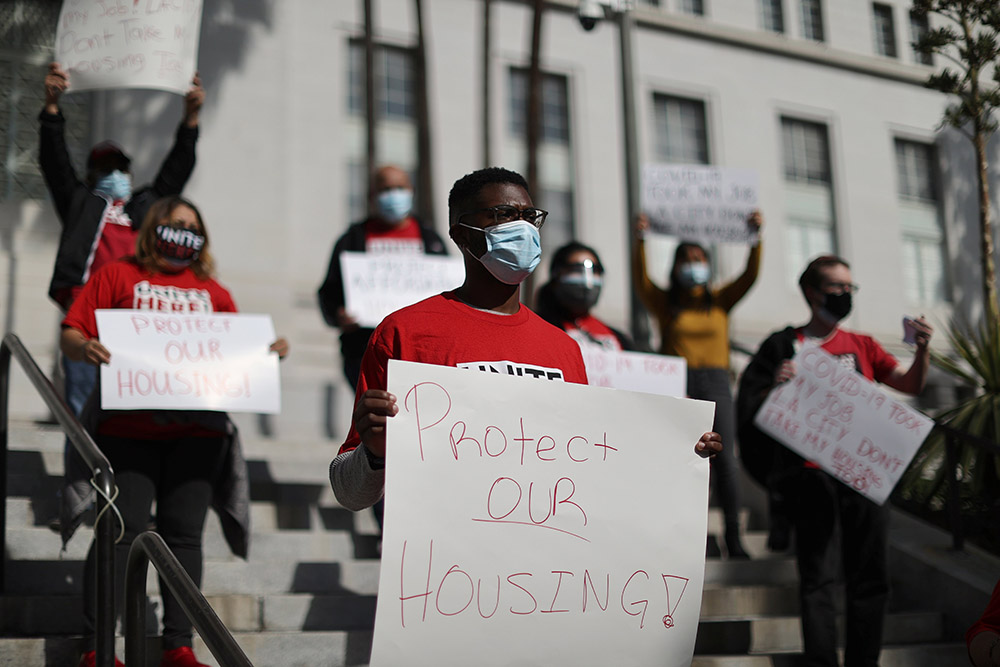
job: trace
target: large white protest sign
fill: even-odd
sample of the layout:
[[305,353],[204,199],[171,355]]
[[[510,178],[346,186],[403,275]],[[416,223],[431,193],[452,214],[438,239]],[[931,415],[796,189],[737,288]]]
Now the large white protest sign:
[[345,309],[356,318],[361,326],[375,327],[390,313],[429,297],[460,286],[465,279],[464,264],[461,259],[412,253],[373,253],[343,252],[340,257],[345,297]]
[[707,528],[708,462],[693,452],[696,441],[713,424],[713,403],[390,360],[387,386],[397,397],[399,411],[387,427],[386,506],[379,593],[371,664],[375,667],[415,664],[489,667],[510,665],[639,666],[658,667],[690,665],[699,620],[704,572],[704,538]]
[[651,393],[667,396],[686,397],[686,362],[683,358],[663,355],[607,350],[594,345],[582,344],[581,349],[586,367],[589,385]]
[[756,415],[755,423],[760,429],[847,485],[879,504],[883,504],[933,426],[932,420],[896,399],[837,358],[815,346],[807,346],[795,355],[796,376],[770,393]]
[[96,310],[99,339],[111,354],[111,363],[101,366],[101,404],[103,409],[192,409],[276,413],[280,412],[280,386],[277,354],[267,350],[276,338],[270,316],[246,314],[175,314],[144,310]]
[[116,88],[149,88],[185,94],[190,87],[196,68],[203,0],[64,0],[57,27],[55,59],[70,76],[70,92]]
[[643,211],[650,217],[651,231],[705,244],[718,243],[751,244],[757,235],[752,234],[746,222],[751,212],[758,207],[758,178],[756,172],[744,169],[696,165],[655,164],[643,168],[641,204]]

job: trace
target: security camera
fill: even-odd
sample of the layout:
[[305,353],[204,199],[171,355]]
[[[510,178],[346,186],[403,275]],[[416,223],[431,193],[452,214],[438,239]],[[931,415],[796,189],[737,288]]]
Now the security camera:
[[592,31],[598,22],[604,15],[600,2],[597,0],[580,0],[578,7],[578,18],[582,28],[586,31]]

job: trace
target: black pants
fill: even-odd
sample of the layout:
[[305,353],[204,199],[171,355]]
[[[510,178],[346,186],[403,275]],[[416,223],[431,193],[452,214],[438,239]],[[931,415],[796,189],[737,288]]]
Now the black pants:
[[789,499],[795,525],[805,663],[810,667],[836,667],[836,612],[834,594],[842,561],[846,594],[846,628],[845,667],[877,667],[880,652],[884,619],[889,593],[887,551],[888,509],[871,501],[819,470],[807,469],[801,472],[789,486]]
[[[156,529],[197,586],[201,585],[203,565],[202,543],[205,520],[212,497],[212,484],[225,444],[224,438],[186,438],[174,440],[138,440],[114,437],[99,437],[96,442],[112,464],[119,495],[115,503],[124,518],[125,536],[115,547],[116,608],[120,613],[123,608],[124,571],[129,548],[137,535],[147,530],[153,501],[156,500]],[[168,650],[192,644],[192,625],[176,600],[161,579],[159,588],[163,602],[163,649]],[[92,650],[96,609],[96,564],[95,547],[92,542],[86,561],[84,575],[84,596],[85,642]]]
[[723,443],[723,452],[711,458],[711,484],[718,498],[723,511],[727,541],[737,539],[739,531],[739,511],[741,503],[738,461],[735,452],[735,440],[736,434],[734,408],[727,370],[714,368],[694,369],[689,368],[687,374],[687,394],[691,398],[715,402],[716,406],[713,430],[721,435]]

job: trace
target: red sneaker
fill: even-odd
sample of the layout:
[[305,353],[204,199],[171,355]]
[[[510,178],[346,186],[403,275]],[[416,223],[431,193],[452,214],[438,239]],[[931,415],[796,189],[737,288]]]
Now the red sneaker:
[[160,665],[160,667],[209,667],[197,661],[191,648],[187,646],[182,646],[175,649],[164,651]]
[[[92,650],[84,653],[81,657],[78,667],[96,667],[96,651]],[[115,667],[124,667],[124,664],[116,656],[115,661]]]

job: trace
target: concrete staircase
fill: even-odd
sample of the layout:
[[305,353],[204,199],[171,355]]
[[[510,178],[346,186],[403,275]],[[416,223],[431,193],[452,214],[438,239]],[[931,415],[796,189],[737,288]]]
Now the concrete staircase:
[[[338,506],[327,483],[327,466],[336,448],[329,441],[295,442],[254,437],[252,422],[241,423],[250,471],[254,536],[248,563],[229,555],[214,514],[209,519],[203,592],[256,666],[366,665],[369,655],[379,571],[375,522],[370,512],[352,513]],[[57,430],[27,422],[13,422],[10,437],[7,524],[7,593],[0,598],[0,666],[75,665],[79,652],[82,563],[92,535],[83,526],[61,556],[59,537],[47,524],[57,515],[56,496],[62,470],[62,436]],[[787,556],[767,553],[757,512],[747,512],[745,544],[754,559],[742,563],[710,558],[706,567],[705,590],[694,666],[699,667],[792,665],[801,648],[794,562]],[[893,606],[887,625],[882,666],[937,667],[968,664],[960,633],[982,609],[1000,569],[998,560],[968,555],[957,564],[934,562],[927,553],[948,554],[939,534],[931,548],[919,534],[921,526],[904,522],[900,542],[912,542],[901,552]],[[950,588],[954,601],[913,592],[931,582]],[[160,602],[151,567],[148,586],[150,618],[159,614]],[[200,660],[215,665],[211,653],[198,641],[195,648]],[[158,665],[158,639],[151,637],[149,654]],[[721,520],[713,509],[709,529],[717,533]]]

